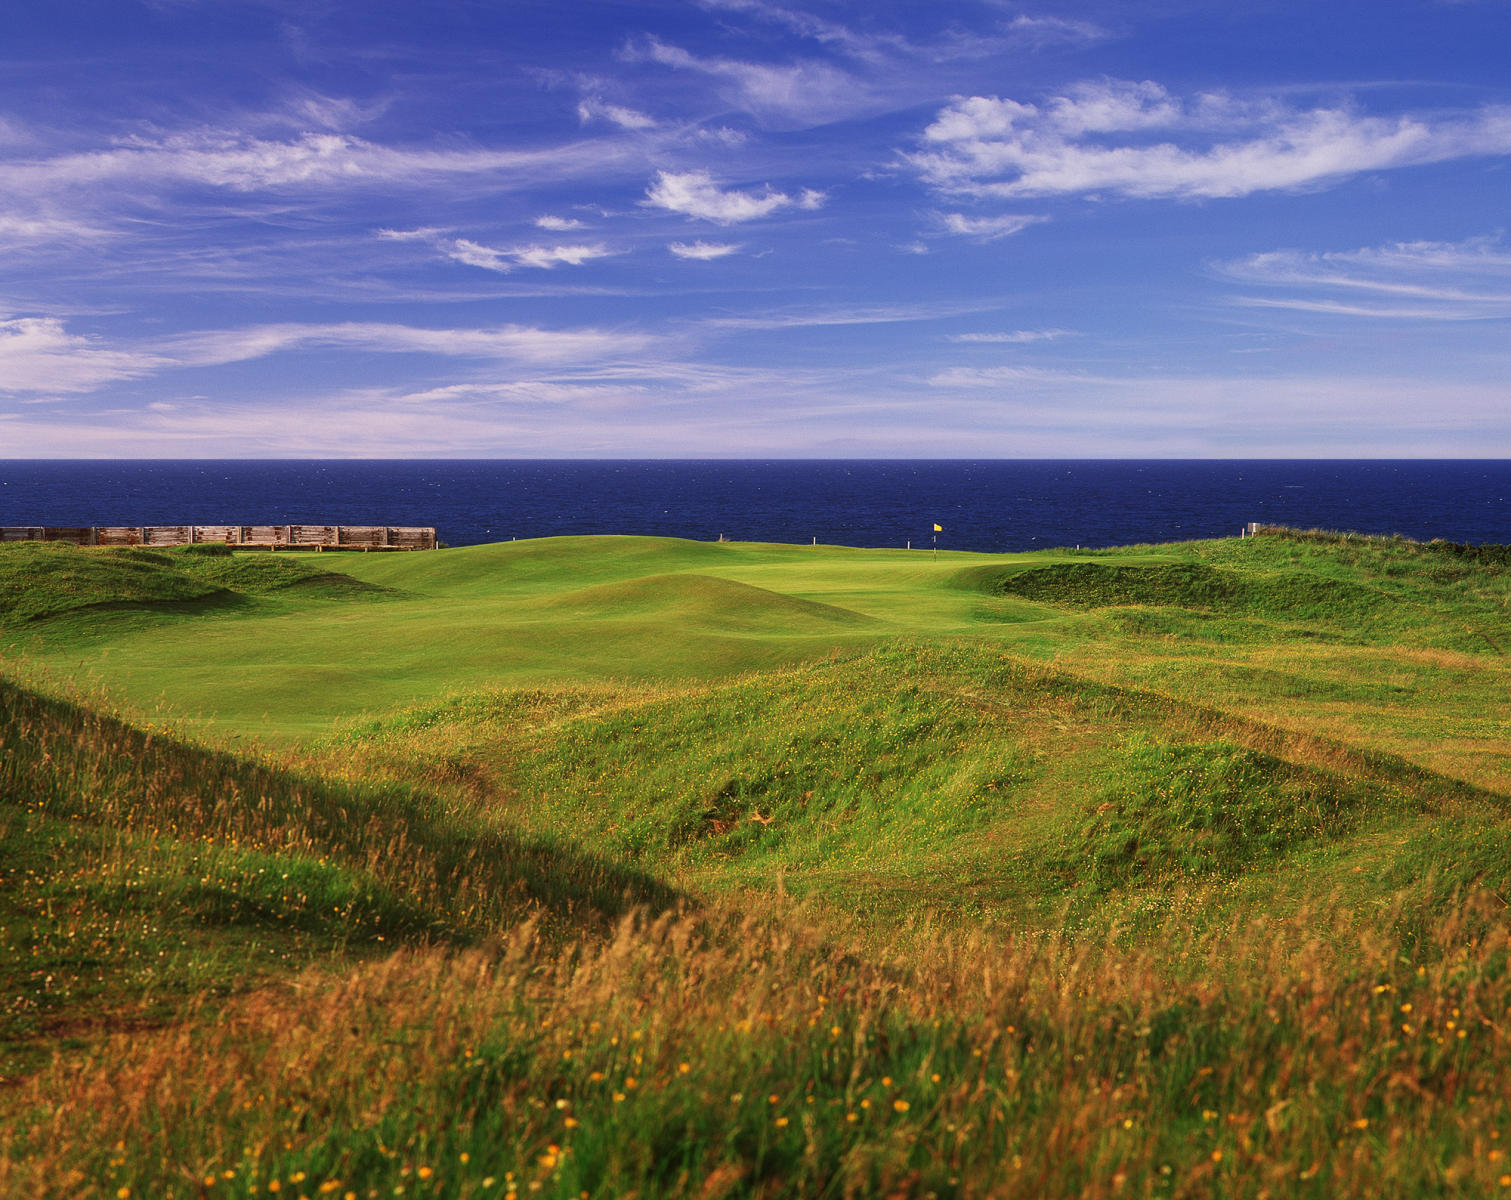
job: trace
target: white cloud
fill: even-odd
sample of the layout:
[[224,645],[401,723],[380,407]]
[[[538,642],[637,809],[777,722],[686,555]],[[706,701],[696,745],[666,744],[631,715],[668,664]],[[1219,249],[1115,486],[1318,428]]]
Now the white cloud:
[[723,82],[721,94],[727,102],[777,127],[806,127],[824,124],[864,111],[876,102],[870,87],[851,74],[826,63],[814,61],[772,65],[721,58],[698,57],[681,48],[650,37],[642,49],[631,54],[674,69],[689,70]]
[[760,192],[743,192],[735,190],[722,191],[707,171],[672,172],[658,171],[656,180],[647,191],[646,205],[724,225],[740,223],[764,217],[783,208],[793,206],[814,210],[824,204],[824,193],[805,190],[796,198],[771,188],[769,184]]
[[605,102],[597,98],[585,98],[579,102],[577,110],[579,118],[584,124],[597,120],[606,121],[625,130],[636,131],[658,128],[658,122],[650,116],[626,107]]
[[606,383],[568,381],[564,382],[550,379],[521,379],[505,382],[472,382],[446,385],[403,394],[394,398],[396,402],[408,405],[418,404],[471,402],[496,407],[500,404],[563,406],[569,404],[597,404],[607,399],[644,391],[643,386],[617,381]]
[[1243,305],[1358,317],[1455,321],[1511,318],[1511,253],[1489,238],[1453,243],[1419,241],[1346,251],[1311,253],[1289,250],[1262,253],[1215,267],[1221,275],[1241,282],[1292,291],[1288,296],[1245,296],[1236,298]]
[[1183,107],[1162,86],[1150,81],[1141,82],[1105,80],[1075,84],[1049,102],[1046,109],[1055,127],[1069,138],[1090,132],[1099,133],[1126,132],[1172,126],[1180,122],[1184,115]]
[[33,131],[12,120],[0,114],[0,146],[21,146],[31,144],[36,140]]
[[1305,457],[1328,451],[1339,457],[1487,457],[1511,434],[1503,387],[1497,380],[1464,384],[1433,379],[1307,375],[1098,376],[1046,371],[961,377],[941,373],[932,387],[897,377],[889,368],[770,368],[669,361],[639,353],[595,363],[513,369],[440,362],[430,380],[407,387],[356,387],[284,396],[273,389],[248,402],[174,396],[171,410],[116,403],[86,420],[38,405],[0,414],[7,453],[29,457],[243,457],[500,456],[781,456],[797,445],[815,456],[979,457],[986,454],[1056,457]]
[[1270,298],[1249,296],[1235,298],[1233,302],[1243,307],[1283,309],[1338,316],[1403,320],[1472,320],[1511,316],[1511,303],[1502,300],[1498,312],[1486,312],[1432,305],[1384,304],[1350,303],[1345,301],[1313,300],[1302,298]]
[[82,393],[119,380],[138,378],[181,367],[205,367],[248,361],[288,351],[330,349],[388,353],[408,353],[526,365],[577,367],[644,355],[656,340],[643,334],[592,329],[552,330],[520,325],[465,329],[438,329],[377,322],[314,324],[283,323],[178,335],[141,348],[124,349],[68,332],[57,318],[17,318],[0,321],[0,393]]
[[535,220],[536,227],[553,232],[566,232],[578,230],[586,227],[584,222],[578,219],[566,218],[550,215],[543,215]]
[[954,343],[975,344],[1029,344],[1042,341],[1057,340],[1064,337],[1073,336],[1072,331],[1057,329],[1044,329],[1042,330],[1024,330],[1001,332],[980,332],[949,335],[947,340]]
[[380,239],[400,242],[417,241],[432,241],[447,234],[448,230],[441,227],[420,227],[410,230],[404,230],[381,228],[375,233]]
[[113,236],[108,231],[87,221],[68,217],[0,213],[0,249],[21,249],[52,245],[73,245],[83,241],[95,241]]
[[87,337],[67,333],[63,321],[45,316],[0,320],[0,392],[29,392],[68,393],[87,392],[109,382],[143,376],[172,363],[154,353],[111,349]]
[[[1151,82],[1106,81],[1080,84],[1041,105],[982,95],[958,99],[940,111],[923,135],[924,149],[904,158],[932,186],[944,193],[976,197],[1015,198],[1085,193],[1192,199],[1245,196],[1259,191],[1321,186],[1361,172],[1427,164],[1470,156],[1511,154],[1511,107],[1486,107],[1470,113],[1370,116],[1347,107],[1296,110],[1275,102],[1247,103],[1217,93],[1182,102]],[[1149,142],[1150,133],[1164,129],[1167,140]]]
[[1068,371],[1028,366],[998,366],[987,368],[953,367],[942,370],[929,377],[927,381],[932,387],[957,388],[995,388],[1015,384],[1080,385],[1115,382],[1104,379],[1094,379]]
[[600,243],[588,244],[518,247],[509,252],[521,266],[549,269],[559,264],[578,266],[595,259],[614,256],[617,252]]
[[409,353],[542,364],[585,362],[641,353],[653,342],[647,335],[594,330],[550,330],[518,325],[465,329],[438,329],[377,322],[349,322],[326,324],[284,323],[183,335],[167,340],[158,348],[168,361],[186,365],[216,365],[253,359],[297,349],[331,348],[398,353]]
[[736,243],[713,243],[699,241],[691,243],[672,242],[668,246],[669,251],[679,258],[703,261],[709,261],[729,256],[738,252],[743,247]]
[[1020,14],[1006,26],[1009,32],[1037,49],[1052,45],[1084,45],[1102,41],[1111,36],[1105,29],[1087,21],[1049,16],[1034,16]]
[[1511,431],[1503,388],[1493,381],[1483,383],[1394,376],[1304,374],[1258,375],[1097,375],[1022,367],[976,369],[958,367],[938,372],[927,381],[938,395],[941,413],[963,408],[974,415],[979,428],[1011,428],[1015,436],[1041,430],[1050,437],[1043,447],[1053,453],[1075,453],[1080,436],[1089,439],[1081,453],[1127,457],[1143,449],[1161,456],[1222,457],[1315,457],[1326,451],[1341,457],[1488,457]]
[[720,126],[709,128],[698,128],[693,135],[698,139],[721,148],[734,148],[745,144],[749,139],[749,135],[742,131],[733,129],[726,126]]
[[868,34],[806,12],[790,9],[762,0],[700,0],[705,8],[744,13],[785,27],[798,34],[856,58],[871,61],[879,59],[888,52],[907,51],[911,48],[905,39],[895,34]]
[[715,328],[741,331],[899,323],[940,319],[977,313],[986,310],[983,306],[941,305],[920,304],[822,309],[813,308],[791,309],[740,316],[706,318],[703,324]]
[[[451,236],[451,230],[429,227],[409,231],[380,230],[377,235],[385,240],[424,242],[434,247],[451,260],[498,273],[508,273],[519,267],[550,269],[561,264],[580,266],[595,259],[609,257],[619,253],[600,243],[545,246],[532,245],[501,248],[488,246],[470,239]],[[555,218],[542,218],[554,222]]]
[[505,252],[485,246],[469,239],[458,238],[448,241],[446,249],[447,256],[453,260],[464,264],[502,273],[513,270],[514,264]]
[[83,188],[142,187],[149,189],[188,184],[241,192],[417,188],[445,178],[486,177],[490,187],[524,188],[540,181],[603,173],[643,161],[646,151],[639,139],[597,138],[534,150],[386,146],[345,134],[308,132],[289,139],[262,138],[238,131],[210,129],[121,139],[110,147],[43,158],[0,162],[0,190],[15,195],[52,195]]
[[944,213],[939,215],[943,226],[949,233],[977,238],[984,241],[991,241],[1017,233],[1032,225],[1048,219],[1042,216],[1019,214],[974,218],[958,213]]
[[302,91],[289,96],[287,107],[292,123],[302,130],[315,126],[328,130],[337,131],[368,122],[383,112],[386,107],[386,102],[364,105],[348,97],[336,97],[312,91]]

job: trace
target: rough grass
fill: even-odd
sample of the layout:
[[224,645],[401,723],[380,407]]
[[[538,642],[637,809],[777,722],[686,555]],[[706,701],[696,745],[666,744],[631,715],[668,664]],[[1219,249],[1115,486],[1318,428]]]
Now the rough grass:
[[193,746],[79,706],[35,695],[0,678],[0,872],[9,886],[0,895],[0,988],[6,997],[0,1039],[12,1056],[46,1047],[48,1036],[114,1007],[137,1014],[201,992],[242,988],[261,977],[269,963],[283,967],[359,950],[372,952],[403,939],[461,945],[527,915],[563,936],[608,923],[638,904],[664,908],[675,896],[665,884],[560,838],[525,837],[417,789],[340,783],[279,762],[258,762]]
[[1402,816],[1411,807],[1401,789],[1375,780],[1352,779],[1225,742],[1176,743],[1136,740],[1128,745],[1115,782],[1093,797],[1080,840],[1066,860],[1067,869],[1086,869],[1094,883],[1105,888],[1140,878],[1229,876],[1263,867],[1284,854],[1312,842],[1345,838],[1364,822]]
[[1259,575],[1196,563],[1178,563],[1143,566],[1114,566],[1096,561],[1039,567],[1003,576],[997,588],[1003,593],[1043,602],[1086,608],[1121,606],[1171,606],[1206,612],[1236,609],[1256,616],[1287,619],[1369,620],[1391,606],[1391,598],[1373,589],[1345,581],[1302,573]]
[[[277,1194],[762,1196],[791,1195],[1211,1196],[1492,1195],[1505,1186],[1510,1066],[1500,1031],[1511,1007],[1505,926],[1498,912],[1468,899],[1438,914],[1429,944],[1407,948],[1388,935],[1389,924],[1318,909],[1273,925],[1241,925],[1195,937],[1172,924],[1158,954],[1060,934],[999,940],[914,931],[889,959],[808,931],[800,913],[627,921],[610,941],[560,950],[519,927],[486,952],[402,954],[337,977],[314,973],[234,1003],[220,1019],[121,1039],[57,1062],[12,1093],[0,1183],[10,1194],[178,1196]],[[1171,972],[1167,960],[1202,968]]]

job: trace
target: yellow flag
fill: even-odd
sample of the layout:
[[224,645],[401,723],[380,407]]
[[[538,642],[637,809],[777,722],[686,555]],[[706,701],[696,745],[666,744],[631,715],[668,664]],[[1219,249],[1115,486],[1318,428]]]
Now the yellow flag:
[[943,527],[936,523],[933,527],[934,532],[939,532],[943,531]]

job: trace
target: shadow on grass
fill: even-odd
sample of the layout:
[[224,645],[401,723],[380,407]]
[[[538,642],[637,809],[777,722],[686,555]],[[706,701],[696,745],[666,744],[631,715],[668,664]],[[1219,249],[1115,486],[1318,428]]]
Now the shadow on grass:
[[[430,936],[465,942],[530,915],[565,934],[606,929],[631,909],[665,910],[682,902],[682,894],[645,872],[546,837],[525,837],[417,789],[396,785],[352,785],[186,743],[67,701],[48,698],[0,679],[0,801],[51,818],[201,842],[226,850],[337,864],[429,913]],[[255,903],[239,910],[250,917]]]

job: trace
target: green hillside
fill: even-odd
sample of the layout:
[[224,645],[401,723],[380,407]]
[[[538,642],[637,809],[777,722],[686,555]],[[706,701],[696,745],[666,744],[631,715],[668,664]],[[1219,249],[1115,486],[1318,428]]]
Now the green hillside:
[[1493,551],[1279,532],[1246,540],[1001,556],[609,538],[555,539],[416,554],[304,556],[0,546],[0,1077],[0,1193],[23,1195],[926,1195],[1491,1194],[1507,1170],[1511,897],[1511,564]]

